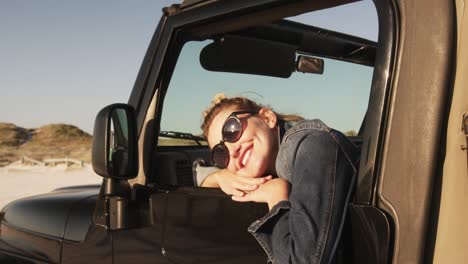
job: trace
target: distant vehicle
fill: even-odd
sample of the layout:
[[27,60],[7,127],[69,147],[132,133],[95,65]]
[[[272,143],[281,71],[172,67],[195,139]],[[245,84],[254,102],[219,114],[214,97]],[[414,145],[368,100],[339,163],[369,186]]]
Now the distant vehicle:
[[[96,119],[93,141],[93,168],[103,179],[102,185],[64,188],[42,195],[17,200],[4,207],[0,214],[0,263],[263,263],[267,257],[245,228],[267,211],[266,205],[234,202],[220,190],[196,187],[192,175],[192,162],[198,158],[210,159],[210,152],[203,139],[186,132],[162,132],[166,118],[180,123],[199,122],[200,109],[185,110],[189,106],[177,101],[183,99],[181,93],[171,93],[172,88],[183,86],[193,94],[185,96],[195,103],[199,90],[226,82],[218,78],[199,80],[186,71],[182,62],[188,58],[190,67],[201,67],[210,76],[259,76],[271,84],[280,83],[283,88],[264,90],[273,94],[286,93],[281,99],[286,102],[304,90],[295,90],[290,76],[316,76],[329,70],[327,61],[371,71],[371,79],[365,96],[362,116],[350,116],[345,110],[334,114],[363,121],[358,133],[352,140],[361,147],[361,160],[357,185],[340,249],[335,257],[336,263],[465,263],[468,244],[467,190],[468,80],[468,7],[462,0],[375,0],[379,31],[378,42],[284,19],[300,14],[352,4],[353,0],[320,1],[244,0],[188,0],[165,9],[137,76],[128,104],[113,104],[100,111]],[[325,100],[331,110],[338,101],[322,99],[318,87],[311,80],[309,92],[316,93],[319,99],[306,108]],[[323,87],[338,98],[345,92],[321,83]],[[341,78],[354,74],[340,68]],[[183,119],[194,111],[196,118]],[[188,56],[180,51],[188,47]],[[171,118],[177,111],[181,118]]]

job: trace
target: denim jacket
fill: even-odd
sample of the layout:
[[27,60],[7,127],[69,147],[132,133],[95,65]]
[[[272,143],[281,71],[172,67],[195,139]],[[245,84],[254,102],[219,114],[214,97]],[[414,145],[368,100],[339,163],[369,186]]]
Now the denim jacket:
[[356,178],[359,153],[355,146],[341,133],[328,127],[320,119],[300,121],[287,131],[283,136],[276,162],[276,169],[278,176],[287,180],[291,185],[289,200],[282,201],[275,205],[265,216],[251,224],[248,230],[257,240],[266,252],[269,262],[276,263],[328,263],[332,260],[338,244],[344,223],[347,208]]

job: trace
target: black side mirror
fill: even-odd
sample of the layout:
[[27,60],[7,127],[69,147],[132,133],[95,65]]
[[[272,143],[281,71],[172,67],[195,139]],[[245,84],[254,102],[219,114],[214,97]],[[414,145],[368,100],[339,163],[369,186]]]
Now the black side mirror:
[[102,109],[96,116],[93,135],[92,150],[92,164],[94,171],[102,177],[123,180],[135,178],[138,172],[138,148],[137,135],[136,116],[133,107],[126,104],[112,104]]

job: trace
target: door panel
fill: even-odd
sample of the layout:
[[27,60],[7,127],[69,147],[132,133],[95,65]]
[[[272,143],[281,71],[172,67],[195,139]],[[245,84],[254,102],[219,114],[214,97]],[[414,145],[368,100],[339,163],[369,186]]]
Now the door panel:
[[246,231],[250,224],[264,215],[268,210],[266,204],[244,203],[233,202],[230,197],[222,193],[219,189],[199,188],[179,188],[176,190],[168,193],[162,244],[166,255],[170,260],[177,264],[194,263],[262,263],[266,261],[266,255],[253,236]]

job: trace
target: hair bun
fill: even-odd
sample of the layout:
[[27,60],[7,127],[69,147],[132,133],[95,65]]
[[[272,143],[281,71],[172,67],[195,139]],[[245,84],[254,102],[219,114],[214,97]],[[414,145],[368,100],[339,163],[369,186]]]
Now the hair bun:
[[221,103],[222,100],[227,99],[227,98],[224,93],[220,93],[216,94],[213,98],[211,104],[212,102],[212,106],[214,106],[220,103]]
[[222,102],[222,101],[227,99],[227,98],[224,93],[217,93],[219,94],[215,94],[211,102],[211,106],[206,110],[203,113],[203,117],[205,118],[208,114],[208,113],[212,111],[214,107],[215,107]]

